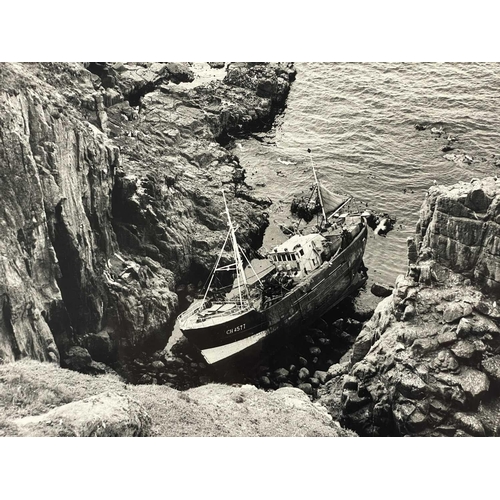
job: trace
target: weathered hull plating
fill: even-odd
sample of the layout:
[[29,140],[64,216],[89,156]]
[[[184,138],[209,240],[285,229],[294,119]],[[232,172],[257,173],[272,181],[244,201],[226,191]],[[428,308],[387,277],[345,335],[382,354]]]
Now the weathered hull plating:
[[349,245],[341,253],[324,264],[299,285],[281,299],[263,311],[252,309],[226,322],[202,328],[190,328],[182,329],[185,336],[198,347],[209,364],[214,364],[244,351],[257,344],[267,337],[274,334],[285,337],[299,327],[311,322],[320,317],[359,288],[366,281],[359,274],[366,245],[367,235],[366,222],[360,232]]

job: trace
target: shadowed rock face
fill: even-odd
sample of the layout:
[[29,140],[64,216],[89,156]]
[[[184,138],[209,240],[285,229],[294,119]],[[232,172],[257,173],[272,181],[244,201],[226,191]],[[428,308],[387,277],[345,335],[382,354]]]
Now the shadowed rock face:
[[102,64],[98,69],[78,64],[4,64],[0,65],[0,194],[3,202],[0,208],[0,360],[9,361],[26,357],[60,362],[73,345],[94,346],[93,337],[110,339],[103,359],[110,363],[137,349],[164,347],[179,306],[175,286],[203,282],[212,266],[226,228],[222,215],[222,187],[227,189],[230,208],[239,229],[239,238],[250,256],[259,247],[267,221],[265,203],[250,197],[237,159],[218,144],[218,138],[229,130],[244,130],[248,123],[259,124],[273,116],[271,97],[260,97],[253,90],[218,82],[203,87],[183,88],[175,84],[195,78],[187,64]]
[[422,207],[417,232],[422,246],[419,260],[423,261],[428,257],[450,269],[472,280],[473,284],[495,297],[500,297],[500,191],[499,182],[491,177],[480,180],[475,180],[470,183],[460,183],[450,188],[439,186],[431,187]]
[[323,394],[324,403],[350,427],[364,435],[431,435],[436,436],[499,435],[500,392],[498,352],[500,348],[499,270],[500,255],[496,242],[499,229],[500,183],[491,178],[469,184],[461,183],[448,189],[441,186],[432,188],[423,204],[417,229],[420,245],[418,257],[409,254],[409,267],[407,275],[398,278],[392,295],[381,302],[353,345],[349,364],[340,365]]

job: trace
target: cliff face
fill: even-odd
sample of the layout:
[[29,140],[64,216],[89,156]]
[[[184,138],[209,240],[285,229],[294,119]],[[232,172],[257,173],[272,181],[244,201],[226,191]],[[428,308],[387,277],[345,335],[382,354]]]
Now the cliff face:
[[407,275],[398,278],[392,295],[381,302],[355,342],[349,361],[331,368],[332,379],[323,394],[323,402],[350,427],[365,435],[499,435],[500,409],[500,336],[499,279],[498,268],[500,254],[498,244],[500,209],[500,182],[492,178],[470,183],[460,183],[450,188],[440,186],[431,188],[422,208],[417,231],[418,251],[413,241],[409,241],[409,262]]
[[[271,118],[276,109],[270,98],[259,97],[251,90],[221,82],[203,87],[173,89],[173,83],[194,79],[187,64],[102,65],[97,68],[78,64],[5,64],[0,65],[0,168],[2,205],[0,209],[0,294],[2,305],[0,320],[0,360],[7,361],[28,357],[71,365],[72,345],[86,346],[97,361],[112,362],[128,351],[149,345],[164,346],[178,307],[177,285],[203,281],[216,258],[215,251],[225,230],[220,189],[227,183],[232,214],[240,225],[240,236],[248,250],[258,247],[267,221],[258,200],[253,200],[249,192],[243,200],[245,185],[233,179],[245,179],[237,160],[218,144],[217,139],[229,130],[244,128],[246,123]],[[283,69],[289,84],[294,72]]]
[[498,183],[493,177],[480,180],[473,180],[470,184],[460,183],[449,189],[437,185],[431,188],[421,210],[417,231],[422,246],[421,261],[428,257],[448,268],[470,279],[472,283],[494,297],[500,297],[500,214],[498,190]]

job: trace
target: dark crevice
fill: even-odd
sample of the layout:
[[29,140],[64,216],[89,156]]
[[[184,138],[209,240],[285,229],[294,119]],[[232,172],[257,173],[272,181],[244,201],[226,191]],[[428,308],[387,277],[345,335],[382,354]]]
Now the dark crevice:
[[103,295],[99,290],[94,278],[84,267],[74,240],[64,221],[63,213],[63,200],[57,204],[53,218],[51,240],[57,256],[61,273],[58,282],[69,317],[76,333],[81,334],[97,330],[100,322],[100,314],[98,308],[99,301],[103,299]]
[[[42,310],[42,315],[49,327],[61,357],[61,362],[71,346],[75,344],[74,331],[71,325],[71,321],[67,310],[63,301],[57,300],[50,303],[48,312]],[[64,367],[64,364],[60,365]]]
[[148,93],[153,92],[157,88],[157,84],[154,82],[148,82],[147,84],[141,87],[133,89],[125,98],[129,101],[130,106],[135,107],[140,105],[140,101],[142,97]]
[[5,294],[2,299],[2,318],[4,325],[5,330],[7,333],[10,341],[9,343],[12,348],[15,360],[20,359],[21,353],[14,331],[12,324],[12,309],[9,296]]

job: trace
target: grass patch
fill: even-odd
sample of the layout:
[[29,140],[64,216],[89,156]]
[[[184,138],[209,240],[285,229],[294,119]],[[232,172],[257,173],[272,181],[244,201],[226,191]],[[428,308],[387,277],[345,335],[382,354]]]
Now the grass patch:
[[325,414],[315,408],[301,392],[280,391],[267,393],[252,386],[233,387],[221,384],[211,384],[181,392],[167,386],[151,385],[127,385],[114,375],[90,376],[60,368],[53,364],[29,360],[25,360],[0,366],[0,436],[17,436],[17,427],[12,421],[20,417],[39,415],[59,406],[94,395],[109,391],[127,395],[141,404],[152,419],[152,436],[182,437],[193,436],[327,436],[353,435],[333,424]]

